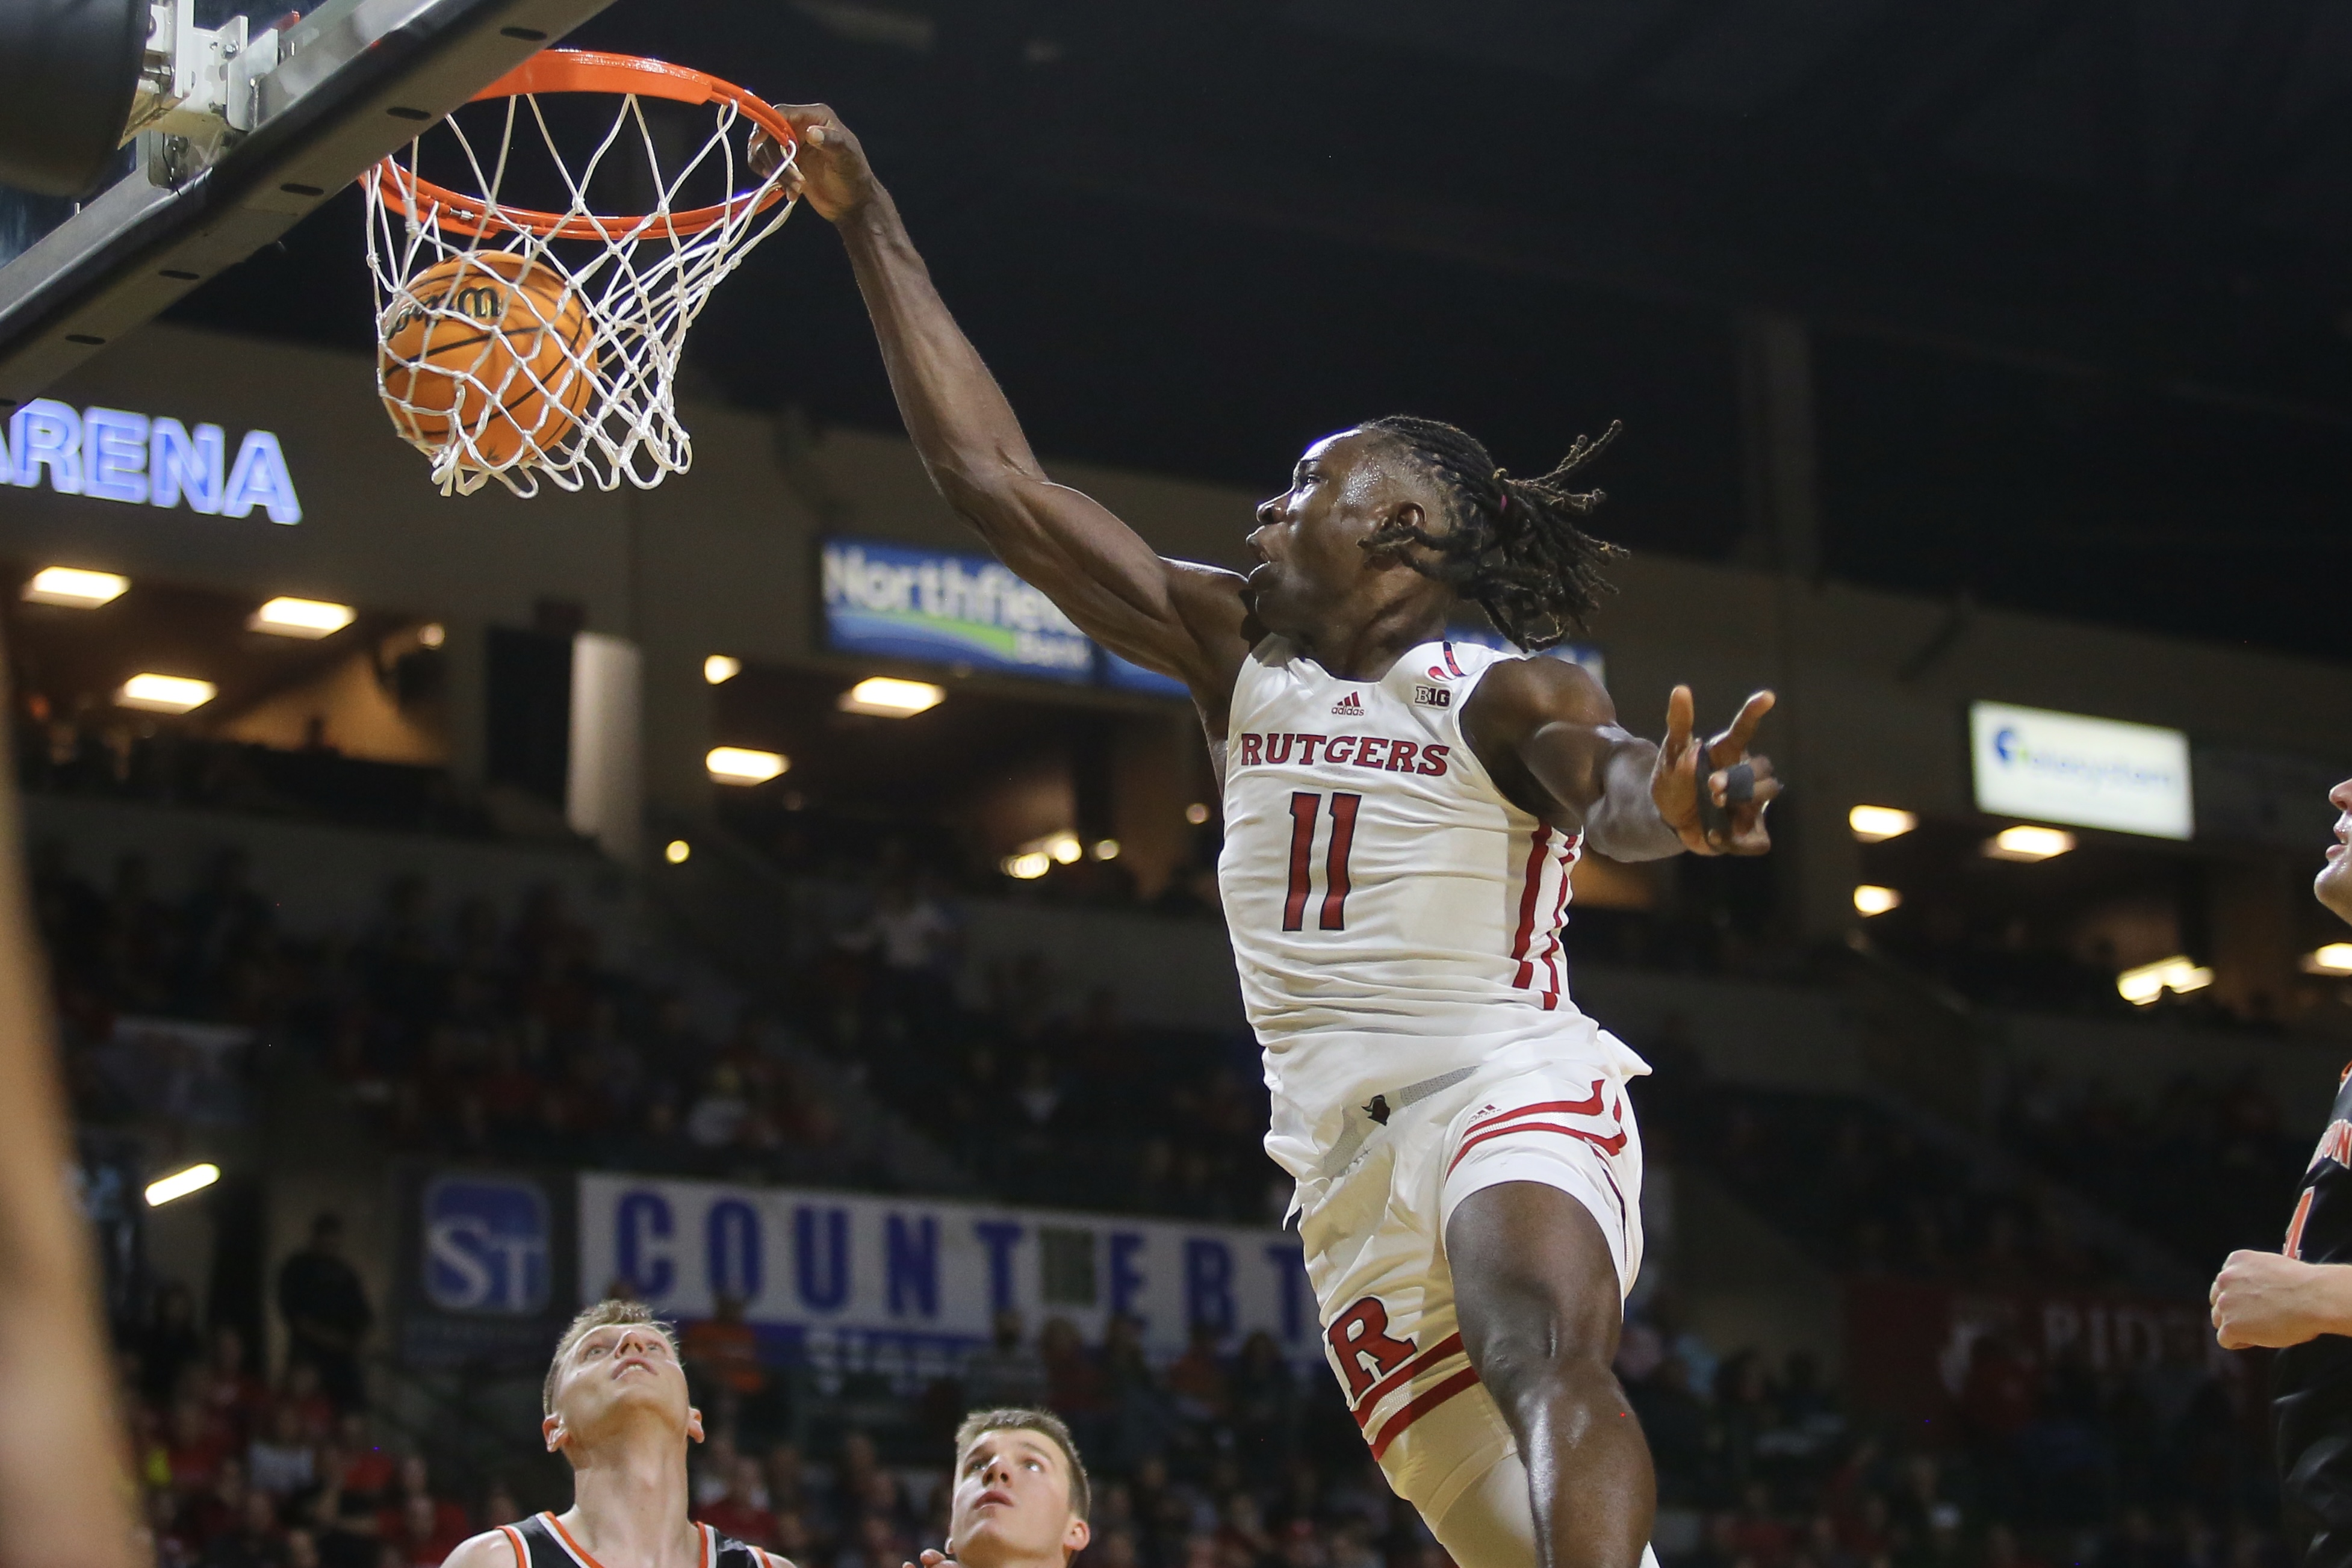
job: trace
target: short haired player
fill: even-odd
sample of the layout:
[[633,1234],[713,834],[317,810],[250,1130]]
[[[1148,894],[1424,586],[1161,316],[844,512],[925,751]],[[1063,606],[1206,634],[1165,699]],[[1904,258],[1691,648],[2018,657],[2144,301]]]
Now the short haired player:
[[[2281,1252],[2239,1250],[2231,1253],[2211,1286],[2212,1320],[2222,1348],[2277,1347],[2272,1379],[2276,1447],[2286,1502],[2315,1523],[2304,1560],[2314,1568],[2352,1568],[2352,1069],[2347,1067],[2322,1137],[2307,1168]],[[2314,883],[2315,895],[2330,911],[2352,923],[2352,779],[2337,784],[2328,797],[2338,812],[2333,844]]]
[[689,1520],[688,1445],[703,1439],[702,1415],[692,1406],[676,1339],[643,1303],[606,1301],[581,1312],[560,1340],[543,1385],[543,1437],[550,1451],[562,1454],[573,1471],[574,1503],[564,1514],[544,1512],[477,1534],[453,1552],[444,1568],[789,1568],[787,1561]]
[[1601,686],[1572,664],[1452,643],[1444,628],[1467,599],[1522,648],[1559,643],[1592,606],[1609,549],[1579,526],[1597,499],[1568,482],[1599,445],[1580,441],[1559,471],[1515,479],[1454,426],[1400,417],[1347,428],[1308,446],[1286,491],[1258,507],[1249,575],[1163,559],[1105,507],[1044,475],[1000,389],[941,301],[856,139],[826,108],[787,109],[801,139],[794,188],[843,234],[906,423],[936,486],[1003,560],[1110,650],[1186,683],[1200,710],[1223,789],[1223,903],[1274,1103],[1268,1153],[1291,1174],[1328,1355],[1373,1455],[1463,1568],[1629,1568],[1645,1556],[1655,1496],[1648,1450],[1610,1365],[1640,1255],[1640,1145],[1625,1088],[1646,1065],[1568,1001],[1559,936],[1572,861],[1588,845],[1623,860],[1765,852],[1770,768],[1746,747],[1772,698],[1759,693],[1713,741],[1694,741],[1690,692],[1675,689],[1663,746],[1623,730]]
[[959,1428],[948,1535],[942,1548],[920,1553],[922,1568],[1061,1568],[1089,1543],[1089,1480],[1067,1427],[1053,1414],[1036,1410],[1009,1408],[971,1412]]

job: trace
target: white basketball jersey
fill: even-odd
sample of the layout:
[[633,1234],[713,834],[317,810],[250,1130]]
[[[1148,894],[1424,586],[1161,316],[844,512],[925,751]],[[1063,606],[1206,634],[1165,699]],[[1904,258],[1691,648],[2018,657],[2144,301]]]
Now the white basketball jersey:
[[1309,1176],[1339,1136],[1347,1109],[1454,1071],[1519,1054],[1530,1063],[1587,1059],[1631,1074],[1647,1071],[1635,1054],[1594,1027],[1570,1001],[1560,934],[1580,843],[1506,800],[1463,737],[1459,716],[1481,675],[1507,654],[1475,645],[1433,642],[1410,650],[1381,682],[1341,681],[1278,637],[1255,647],[1236,680],[1226,746],[1221,891],[1247,1013],[1264,1050],[1274,1109],[1268,1152],[1296,1176]]

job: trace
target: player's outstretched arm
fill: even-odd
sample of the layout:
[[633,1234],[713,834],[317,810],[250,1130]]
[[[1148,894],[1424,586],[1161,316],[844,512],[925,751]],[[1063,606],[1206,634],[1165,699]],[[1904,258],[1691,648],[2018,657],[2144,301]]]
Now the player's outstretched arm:
[[[856,137],[824,105],[783,108],[802,143],[786,186],[840,229],[870,313],[904,422],[937,488],[1015,573],[1042,591],[1087,633],[1131,660],[1185,681],[1213,711],[1220,710],[1247,649],[1241,577],[1218,569],[1164,559],[1118,517],[1090,497],[1046,477],[993,376],[941,301],[888,193],[876,178]],[[773,145],[754,141],[754,167],[774,156]]]
[[[1768,758],[1747,750],[1756,729],[1775,701],[1769,691],[1751,695],[1729,727],[1708,740],[1696,737],[1692,693],[1679,685],[1670,696],[1666,738],[1660,744],[1633,735],[1620,724],[1611,697],[1588,673],[1561,660],[1533,658],[1498,664],[1480,683],[1464,714],[1463,726],[1475,753],[1507,791],[1563,826],[1582,831],[1588,846],[1621,862],[1652,860],[1680,852],[1755,855],[1770,849],[1764,810],[1780,790]],[[1727,825],[1711,829],[1701,816],[1699,789],[1727,813]],[[1733,770],[1746,764],[1751,792],[1739,799]]]

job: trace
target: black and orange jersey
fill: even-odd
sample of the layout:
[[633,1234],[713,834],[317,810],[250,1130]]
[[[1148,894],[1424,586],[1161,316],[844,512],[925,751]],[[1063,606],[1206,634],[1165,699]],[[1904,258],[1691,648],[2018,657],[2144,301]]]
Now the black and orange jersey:
[[[2310,1516],[2315,1527],[2305,1558],[2311,1568],[2352,1568],[2352,1338],[2330,1333],[2278,1353],[2273,1370],[2273,1421],[2285,1500]],[[2287,1256],[2319,1264],[2352,1264],[2352,1067],[2347,1068],[2327,1124],[2306,1170],[2284,1243]]]
[[[498,1527],[513,1548],[515,1568],[604,1568],[577,1542],[552,1513],[542,1512],[518,1522]],[[723,1535],[708,1524],[696,1524],[703,1542],[702,1568],[793,1568],[788,1560],[753,1545]]]

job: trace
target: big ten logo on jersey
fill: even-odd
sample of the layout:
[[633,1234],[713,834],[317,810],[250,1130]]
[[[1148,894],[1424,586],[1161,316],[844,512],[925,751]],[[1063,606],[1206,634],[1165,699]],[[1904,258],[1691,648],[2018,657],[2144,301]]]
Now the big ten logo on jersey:
[[1448,687],[1415,684],[1413,690],[1412,702],[1417,706],[1443,709],[1450,707],[1453,693]]
[[549,1205],[539,1185],[527,1180],[452,1176],[436,1179],[426,1186],[424,1198],[425,1292],[433,1305],[449,1311],[509,1315],[531,1315],[547,1308],[551,1290]]
[[1351,1405],[1361,1400],[1375,1385],[1410,1362],[1416,1352],[1413,1343],[1391,1335],[1388,1311],[1377,1297],[1364,1297],[1346,1309],[1331,1323],[1326,1333],[1340,1373],[1348,1385]]
[[1319,758],[1325,765],[1345,765],[1370,770],[1445,777],[1451,746],[1373,736],[1297,734],[1244,732],[1237,737],[1240,767],[1281,766],[1296,760],[1303,766],[1314,766]]

